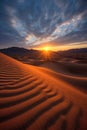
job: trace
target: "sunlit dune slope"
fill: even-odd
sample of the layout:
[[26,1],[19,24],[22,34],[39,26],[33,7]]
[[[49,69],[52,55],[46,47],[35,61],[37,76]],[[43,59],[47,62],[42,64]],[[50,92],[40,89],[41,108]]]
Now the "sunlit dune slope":
[[86,94],[85,94],[77,89],[76,89],[71,85],[62,80],[58,76],[56,79],[56,74],[51,71],[46,69],[42,69],[39,67],[32,66],[30,65],[26,65],[11,58],[2,54],[0,54],[0,130],[52,130],[87,130],[87,98]]

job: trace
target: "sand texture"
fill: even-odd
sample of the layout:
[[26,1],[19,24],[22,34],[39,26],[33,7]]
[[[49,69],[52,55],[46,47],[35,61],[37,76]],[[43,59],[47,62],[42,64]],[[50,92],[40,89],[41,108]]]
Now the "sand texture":
[[[83,76],[83,73],[80,77],[80,73],[74,74],[69,73],[66,68],[67,68],[65,65],[65,69],[56,69],[56,66],[58,67],[58,65],[51,64],[43,65],[43,67],[38,67],[30,65],[27,65],[13,59],[5,55],[0,53],[0,130],[87,130],[87,93],[86,95],[87,89],[87,75]],[[55,68],[55,70],[52,69]]]

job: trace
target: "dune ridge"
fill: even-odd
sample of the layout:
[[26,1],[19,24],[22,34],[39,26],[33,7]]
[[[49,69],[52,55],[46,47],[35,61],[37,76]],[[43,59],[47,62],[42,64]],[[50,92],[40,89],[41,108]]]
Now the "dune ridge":
[[[1,58],[0,65],[0,130],[87,130],[87,96],[83,92],[78,90],[74,88],[72,84],[69,84],[64,81],[63,78],[60,80],[61,77],[54,78],[56,77],[55,73],[51,72],[51,71],[44,68],[44,69],[30,65],[26,65],[9,57],[5,55],[0,53],[0,60]],[[55,76],[52,75],[54,74]]]

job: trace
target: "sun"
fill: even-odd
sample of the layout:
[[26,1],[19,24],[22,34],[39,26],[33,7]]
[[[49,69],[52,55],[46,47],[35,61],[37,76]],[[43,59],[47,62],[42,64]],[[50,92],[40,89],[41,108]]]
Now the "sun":
[[47,46],[42,46],[40,49],[40,55],[42,59],[43,60],[47,61],[51,61],[52,59],[52,52],[53,54],[52,49],[53,49],[52,46],[49,46],[45,45]]
[[48,46],[44,47],[43,46],[43,50],[47,52],[51,50],[52,49]]

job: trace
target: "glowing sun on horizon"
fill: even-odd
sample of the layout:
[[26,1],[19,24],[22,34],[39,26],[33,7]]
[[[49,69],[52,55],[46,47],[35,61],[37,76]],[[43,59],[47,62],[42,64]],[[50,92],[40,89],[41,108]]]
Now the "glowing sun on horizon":
[[41,55],[42,59],[47,61],[51,61],[52,57],[51,53],[52,55],[52,48],[53,50],[52,46],[43,46],[39,49],[41,50]]
[[42,50],[47,52],[51,50],[51,47],[47,46],[45,47],[43,47]]

